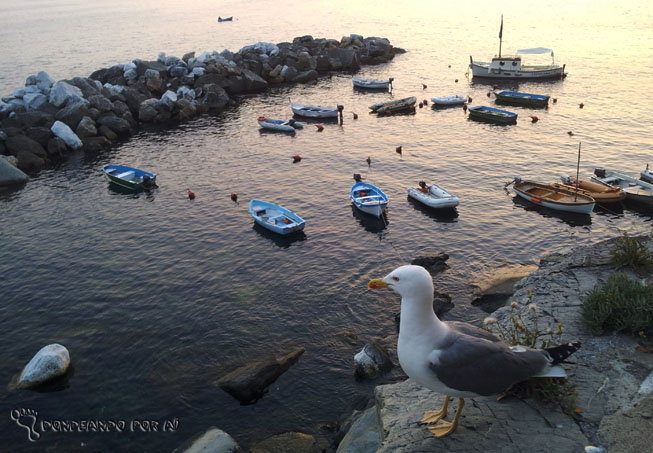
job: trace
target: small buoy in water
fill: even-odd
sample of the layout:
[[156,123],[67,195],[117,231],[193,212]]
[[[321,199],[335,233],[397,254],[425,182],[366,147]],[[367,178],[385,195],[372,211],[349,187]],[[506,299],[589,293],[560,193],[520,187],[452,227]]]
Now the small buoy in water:
[[357,113],[353,113],[353,118],[354,120],[358,119],[358,115]]
[[491,92],[488,92],[487,95],[487,97],[491,97]]
[[557,103],[557,98],[553,98],[552,101],[553,103]]
[[582,109],[584,106],[585,105],[581,102],[579,105],[579,109],[580,107]]
[[451,65],[449,63],[448,68],[451,68]]
[[371,157],[367,156],[369,157],[366,160],[366,161],[368,165],[368,167],[371,167]]
[[569,136],[573,136],[575,134],[571,131],[569,131],[567,132]]
[[540,119],[536,116],[530,116],[531,119],[534,124],[536,122]]
[[318,132],[322,132],[324,128],[324,126],[320,125],[316,125],[317,130]]
[[467,100],[468,98],[468,103],[472,103],[472,99],[469,95],[468,97]]
[[397,146],[396,149],[396,153],[400,154],[401,156],[402,154],[402,146]]
[[425,99],[422,101],[425,106],[429,105],[428,104],[428,101]]
[[455,79],[455,83],[458,83],[458,79]]
[[230,196],[231,200],[235,202],[237,202],[238,197],[237,193],[233,192],[232,192]]
[[464,112],[468,111],[467,110],[467,105],[465,102],[462,107]]
[[423,89],[426,89],[427,87],[427,85],[425,84],[421,84],[423,85]]
[[192,190],[188,189],[187,188],[188,194],[188,198],[191,200],[195,199],[195,194]]
[[292,155],[293,161],[293,163],[297,163],[298,162],[302,160],[300,159],[302,159],[300,155],[294,155],[293,157]]
[[417,105],[419,105],[419,108],[423,108],[424,106],[423,102],[421,102]]

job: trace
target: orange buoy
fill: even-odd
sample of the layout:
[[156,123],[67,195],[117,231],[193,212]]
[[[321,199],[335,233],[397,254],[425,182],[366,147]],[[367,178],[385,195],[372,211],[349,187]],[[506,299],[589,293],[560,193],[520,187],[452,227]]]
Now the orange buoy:
[[579,105],[579,109],[580,107],[582,109],[584,106],[585,105],[581,102]]
[[425,106],[429,105],[428,104],[428,101],[425,99],[422,101]]
[[553,98],[552,101],[553,103],[557,103],[557,98]]
[[536,116],[530,116],[531,119],[534,124],[536,122],[540,119]]
[[423,108],[424,106],[423,102],[421,102],[417,105],[419,105],[419,108]]
[[402,154],[402,146],[397,146],[396,149],[396,153],[400,154],[401,156]]
[[231,200],[235,202],[237,202],[238,197],[237,193],[233,192],[232,192],[230,196]]
[[455,79],[455,83],[458,83],[458,79]]
[[292,156],[293,160],[293,164],[294,163],[300,162],[302,158],[301,157],[300,155],[294,155],[295,156]]
[[425,84],[421,84],[423,85],[423,89],[426,89],[427,87],[427,85]]
[[358,119],[358,115],[357,113],[353,113],[353,118],[354,120]]
[[188,189],[187,188],[188,194],[188,198],[191,200],[195,199],[195,194],[192,190]]
[[462,106],[464,112],[468,111],[467,110],[467,105],[465,102]]
[[367,156],[369,157],[366,160],[366,161],[368,165],[368,167],[371,167],[371,157]]
[[318,132],[322,132],[324,128],[324,126],[320,125],[316,125],[317,130]]
[[487,97],[491,97],[491,92],[488,92],[487,95]]

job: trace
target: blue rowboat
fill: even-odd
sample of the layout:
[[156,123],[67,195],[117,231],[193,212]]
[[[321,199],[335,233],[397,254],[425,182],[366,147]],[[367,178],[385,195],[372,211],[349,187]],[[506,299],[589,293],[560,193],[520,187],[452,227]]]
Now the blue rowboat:
[[392,87],[393,78],[389,78],[388,80],[379,80],[369,79],[357,77],[352,77],[353,86],[356,88],[375,90],[387,90]]
[[470,118],[482,121],[485,121],[503,124],[512,124],[516,123],[518,114],[508,111],[486,106],[473,106],[468,108]]
[[543,95],[503,90],[495,93],[497,103],[501,104],[530,106],[531,107],[547,107],[550,95]]
[[253,199],[249,203],[249,211],[256,223],[263,227],[280,235],[284,235],[303,230],[305,226],[305,220],[293,212],[274,203]]
[[231,17],[227,17],[225,18],[219,17],[217,21],[220,22],[231,21],[233,20],[233,16],[229,16]]
[[361,182],[356,182],[352,187],[350,191],[350,197],[353,204],[361,211],[379,218],[387,207],[389,200],[386,194],[379,188],[369,183]]
[[117,165],[108,165],[102,168],[105,175],[110,182],[132,191],[137,191],[156,187],[156,174],[141,170],[132,167]]

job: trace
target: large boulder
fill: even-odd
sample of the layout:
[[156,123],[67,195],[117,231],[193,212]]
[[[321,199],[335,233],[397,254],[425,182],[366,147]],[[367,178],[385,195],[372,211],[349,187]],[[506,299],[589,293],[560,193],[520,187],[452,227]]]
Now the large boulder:
[[25,367],[19,377],[15,388],[22,389],[36,387],[66,373],[70,365],[70,359],[68,350],[63,346],[59,344],[51,344],[44,347],[40,350],[36,354]]
[[5,141],[5,146],[10,154],[18,157],[18,155],[21,151],[28,152],[44,159],[47,158],[47,153],[43,147],[35,140],[24,135],[16,135],[14,136],[9,136]]
[[252,71],[251,70],[243,69],[242,74],[246,92],[258,92],[266,90],[269,84],[261,77]]
[[42,168],[46,165],[46,159],[27,150],[20,150],[16,155],[18,162],[18,168],[24,171],[34,170],[38,170]]
[[93,137],[97,135],[97,129],[95,125],[95,121],[89,117],[85,115],[79,123],[75,131],[78,137],[82,139],[89,137]]
[[106,126],[114,132],[119,136],[127,136],[131,134],[131,128],[129,123],[125,120],[116,116],[112,113],[110,113],[102,116],[97,120],[97,124],[101,126]]
[[52,136],[51,132],[49,128],[37,126],[38,127],[30,127],[25,130],[25,135],[39,143],[46,150],[48,141]]
[[112,105],[111,101],[104,96],[99,94],[88,97],[88,101],[90,102],[91,106],[97,109],[103,113],[108,112],[112,110]]
[[54,116],[50,114],[44,112],[38,111],[33,111],[29,112],[26,112],[16,115],[17,124],[22,128],[35,127],[51,127],[55,120]]
[[66,153],[68,149],[66,144],[60,137],[54,137],[48,140],[47,150],[49,156],[62,156]]
[[175,104],[174,110],[178,119],[182,121],[188,120],[194,118],[197,114],[197,110],[193,102],[187,99],[179,99]]
[[305,351],[304,347],[300,347],[282,357],[269,359],[252,363],[239,368],[224,376],[217,381],[218,386],[238,400],[243,404],[250,404],[255,402],[265,394],[268,386],[272,384],[273,382],[293,365]]
[[320,437],[316,438],[312,435],[299,432],[286,432],[269,437],[252,445],[250,449],[250,453],[322,453],[328,450],[329,444],[327,440]]
[[72,100],[55,115],[56,120],[63,122],[72,129],[76,128],[83,117],[89,115],[89,105],[88,101],[82,100]]
[[5,186],[24,183],[29,180],[29,176],[15,166],[11,164],[5,156],[0,156],[0,186]]
[[144,94],[137,90],[132,87],[126,87],[122,93],[125,99],[125,103],[129,108],[132,114],[136,115],[140,108],[141,103],[147,99],[152,97]]
[[155,99],[147,99],[141,103],[138,115],[140,121],[145,122],[150,122],[154,120],[158,113],[159,100]]
[[35,85],[43,94],[48,94],[50,90],[54,83],[54,81],[45,71],[40,71],[38,74],[29,76],[26,81],[26,86]]
[[205,106],[210,110],[219,110],[224,108],[229,102],[230,98],[226,91],[220,86],[214,84],[204,85],[203,90],[204,94],[198,99],[201,105]]
[[239,453],[243,451],[233,438],[227,433],[215,427],[211,427],[204,433],[189,440],[173,451],[173,453]]
[[58,81],[51,90],[49,96],[49,103],[57,107],[61,107],[67,103],[70,98],[75,96],[81,98],[84,96],[81,90],[75,86],[65,82],[66,81]]
[[290,81],[297,83],[305,83],[316,80],[318,78],[318,74],[317,71],[313,70],[310,70],[299,73]]
[[41,93],[28,93],[23,96],[23,100],[25,103],[25,107],[27,111],[34,111],[38,110],[44,106],[48,101],[48,97]]
[[65,142],[67,146],[73,149],[80,149],[82,146],[82,142],[80,139],[72,130],[68,125],[60,121],[56,121],[51,128],[52,133],[57,137],[61,138]]
[[363,349],[354,357],[355,367],[355,376],[359,379],[369,378],[370,379],[375,378],[392,370],[394,365],[386,348],[376,341],[365,345]]
[[165,108],[166,110],[171,111],[174,107],[176,101],[177,103],[177,95],[175,92],[168,90],[162,96],[159,102],[161,106]]
[[111,143],[107,138],[103,136],[97,137],[87,137],[82,139],[83,147],[84,152],[98,152],[107,147],[111,145]]
[[347,70],[354,71],[360,69],[360,61],[358,55],[354,49],[350,48],[336,48],[331,50],[327,54],[331,71],[332,70]]
[[88,78],[80,77],[76,77],[71,80],[65,81],[70,84],[75,86],[81,90],[84,97],[88,99],[90,97],[101,93],[102,85],[98,81]]
[[412,260],[410,264],[424,267],[432,276],[444,271],[449,267],[446,263],[449,257],[447,253],[440,252],[432,255],[425,255],[419,256]]

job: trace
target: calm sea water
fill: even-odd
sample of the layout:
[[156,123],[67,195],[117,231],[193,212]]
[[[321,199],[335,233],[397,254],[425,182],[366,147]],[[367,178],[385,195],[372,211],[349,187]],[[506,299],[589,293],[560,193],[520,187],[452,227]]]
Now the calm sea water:
[[[317,425],[334,421],[370,396],[374,384],[354,381],[353,358],[365,341],[392,333],[399,300],[394,294],[366,291],[366,283],[419,255],[442,251],[450,254],[450,269],[436,278],[437,289],[451,293],[457,306],[448,316],[477,322],[484,314],[469,305],[471,278],[503,265],[536,263],[543,253],[607,238],[621,232],[651,232],[652,214],[627,207],[619,211],[598,210],[589,217],[564,217],[520,203],[502,186],[515,175],[548,182],[575,171],[578,146],[582,141],[581,176],[587,178],[598,165],[637,174],[653,157],[648,88],[653,86],[652,6],[646,1],[570,1],[559,4],[512,4],[508,12],[503,2],[456,5],[423,1],[403,5],[337,1],[296,3],[283,14],[271,14],[269,2],[159,1],[27,1],[20,3],[0,0],[0,39],[3,43],[0,95],[8,95],[30,75],[44,69],[58,81],[136,58],[155,59],[159,51],[179,56],[189,51],[233,50],[258,41],[283,42],[303,34],[335,38],[352,33],[383,36],[409,51],[389,64],[361,69],[360,76],[395,79],[393,95],[354,92],[349,74],[320,79],[316,85],[276,88],[218,116],[205,116],[170,130],[146,130],[108,151],[95,155],[73,154],[54,168],[43,171],[22,189],[0,193],[0,382],[7,383],[44,344],[58,342],[69,348],[75,371],[66,388],[59,392],[0,391],[0,442],[2,449],[43,451],[169,450],[212,425],[230,432],[243,446],[285,430],[321,433]],[[499,14],[504,13],[503,54],[527,47],[554,47],[557,63],[565,63],[570,76],[563,81],[505,86],[527,92],[548,93],[559,100],[546,110],[512,109],[520,114],[517,126],[495,126],[469,121],[461,109],[436,111],[421,108],[413,115],[379,118],[367,115],[367,106],[380,100],[415,95],[420,99],[453,94],[471,95],[474,104],[494,105],[486,84],[471,83],[465,76],[470,55],[485,60],[498,51]],[[214,381],[240,365],[300,345],[307,351],[256,405],[243,406],[215,386]],[[175,433],[45,433],[34,445],[8,415],[15,408],[34,408],[40,420],[180,420]],[[321,134],[311,124],[294,136],[261,133],[255,120],[260,115],[283,118],[290,115],[288,98],[304,103],[345,106],[344,124],[327,124]],[[275,201],[299,213],[307,222],[305,235],[296,240],[281,239],[254,227],[246,205],[251,197]],[[120,163],[157,171],[160,187],[149,194],[125,195],[110,190],[101,173],[102,165]],[[380,186],[391,198],[386,224],[356,213],[347,199],[353,172]],[[438,182],[462,200],[455,217],[438,216],[406,200],[406,188],[422,180]],[[355,332],[362,344],[354,347],[342,339],[341,331]],[[233,23],[216,23],[217,16],[235,16]],[[193,202],[186,198],[187,187],[198,195]],[[239,204],[229,200],[231,191],[239,193]],[[533,113],[541,119],[535,125],[527,119]],[[394,152],[397,145],[403,146],[403,158]],[[305,159],[293,165],[294,153]]]

